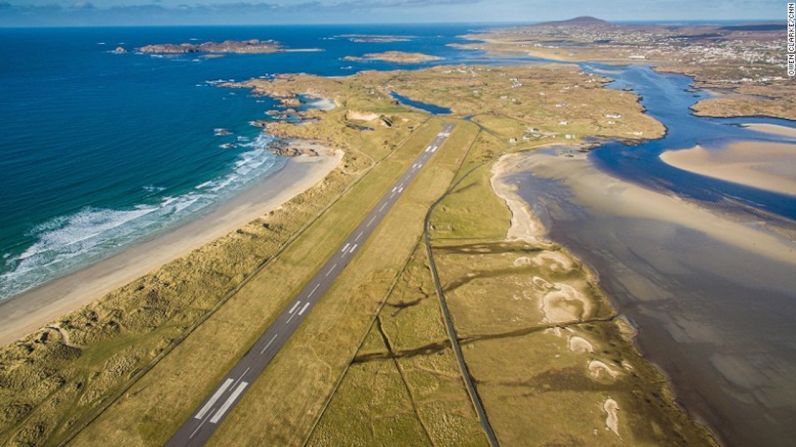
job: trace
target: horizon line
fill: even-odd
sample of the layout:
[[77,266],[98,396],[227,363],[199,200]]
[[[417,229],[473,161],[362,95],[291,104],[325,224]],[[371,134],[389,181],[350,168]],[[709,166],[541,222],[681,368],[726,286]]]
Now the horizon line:
[[[525,21],[461,21],[413,22],[409,21],[403,22],[303,22],[281,23],[261,23],[257,24],[239,23],[222,24],[212,23],[184,23],[162,24],[127,24],[91,25],[87,24],[29,25],[6,25],[0,24],[0,29],[73,28],[148,28],[183,27],[262,27],[271,26],[275,27],[302,26],[360,26],[399,25],[478,25],[482,26],[499,25],[527,25],[570,20],[568,19],[557,19],[555,20]],[[788,23],[783,18],[753,19],[740,19],[622,19],[618,20],[602,19],[609,23],[620,24],[640,24],[645,23],[656,24],[701,23],[707,24],[714,23],[718,24],[731,22],[738,23]]]

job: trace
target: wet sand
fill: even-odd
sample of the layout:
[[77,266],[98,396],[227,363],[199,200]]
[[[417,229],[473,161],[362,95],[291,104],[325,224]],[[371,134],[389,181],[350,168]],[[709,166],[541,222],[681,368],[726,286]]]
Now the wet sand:
[[565,245],[599,272],[601,284],[619,310],[638,327],[638,342],[643,352],[670,376],[678,397],[688,410],[711,425],[729,446],[785,446],[796,437],[796,389],[791,382],[796,373],[796,294],[796,243],[781,234],[793,234],[793,227],[774,232],[766,225],[693,204],[677,197],[624,182],[597,170],[585,156],[576,152],[572,159],[548,151],[514,155],[504,161],[502,181],[515,186],[517,192],[531,207],[535,218],[543,224],[550,238]]
[[661,160],[674,167],[694,173],[756,188],[796,196],[796,145],[792,144],[754,141],[739,141],[722,148],[709,149],[699,146],[689,149],[666,151],[660,155]]
[[288,159],[284,166],[247,190],[229,200],[206,215],[170,231],[150,238],[102,261],[23,293],[0,304],[0,344],[7,344],[40,328],[62,315],[79,308],[155,269],[235,230],[281,205],[319,182],[338,164],[342,157],[340,153],[328,151],[317,157],[302,156]]
[[749,124],[743,124],[742,127],[772,135],[781,136],[792,138],[796,138],[796,129],[788,127],[771,124],[761,123],[751,123]]

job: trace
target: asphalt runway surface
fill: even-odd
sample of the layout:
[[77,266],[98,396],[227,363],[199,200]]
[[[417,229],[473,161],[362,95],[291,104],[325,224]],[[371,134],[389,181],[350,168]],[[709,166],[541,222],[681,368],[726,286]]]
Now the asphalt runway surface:
[[335,253],[297,295],[287,308],[261,336],[251,348],[226,375],[214,390],[182,425],[166,445],[171,447],[186,446],[202,446],[207,442],[219,425],[241,399],[251,384],[263,371],[300,325],[318,301],[335,281],[340,272],[344,270],[356,252],[368,239],[374,230],[425,165],[451,133],[454,124],[445,124],[442,130],[417,158],[389,192],[379,201]]

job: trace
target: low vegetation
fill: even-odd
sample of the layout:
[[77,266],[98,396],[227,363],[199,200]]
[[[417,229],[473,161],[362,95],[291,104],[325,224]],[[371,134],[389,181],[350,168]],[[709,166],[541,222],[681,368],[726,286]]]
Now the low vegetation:
[[623,65],[630,63],[649,64],[661,71],[685,74],[694,78],[696,87],[710,90],[714,96],[697,103],[694,109],[697,114],[722,117],[763,115],[796,120],[796,81],[788,75],[781,49],[784,24],[756,24],[747,26],[699,25],[662,26],[653,24],[641,25],[620,25],[586,17],[568,21],[544,23],[530,26],[499,29],[469,36],[476,42],[457,46],[488,51],[498,54],[524,55],[553,60],[576,62],[600,62]]
[[[432,223],[435,254],[465,355],[499,438],[508,446],[538,442],[704,442],[703,432],[673,404],[662,377],[636,353],[616,315],[585,268],[562,249],[547,242],[506,240],[511,213],[491,189],[492,166],[503,154],[592,138],[650,138],[663,134],[663,126],[645,115],[634,94],[602,88],[605,80],[567,65],[525,67],[449,66],[416,71],[364,72],[344,79],[290,74],[238,85],[281,100],[283,112],[300,114],[304,120],[261,123],[268,131],[280,137],[312,140],[345,151],[343,163],[322,183],[259,220],[123,288],[0,351],[0,440],[9,445],[54,445],[72,437],[73,445],[160,445],[164,443],[384,193],[434,137],[445,120],[457,123],[454,131],[277,357],[210,439],[215,445],[298,445],[373,444],[414,445],[484,445],[485,440],[463,384],[442,322],[419,241],[428,207],[452,187],[434,213]],[[453,115],[443,120],[400,106],[389,95],[390,91],[453,109]],[[335,108],[302,112],[292,110],[304,95],[327,99]]]

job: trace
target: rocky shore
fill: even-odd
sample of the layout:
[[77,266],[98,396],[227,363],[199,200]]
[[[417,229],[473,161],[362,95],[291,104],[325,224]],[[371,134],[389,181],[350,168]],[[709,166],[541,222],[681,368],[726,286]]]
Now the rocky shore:
[[228,40],[221,42],[206,42],[197,44],[193,43],[168,44],[155,44],[147,45],[138,49],[139,53],[150,54],[176,54],[199,53],[223,53],[254,54],[273,53],[282,51],[282,47],[278,42],[271,40],[262,41],[257,39],[241,41]]

